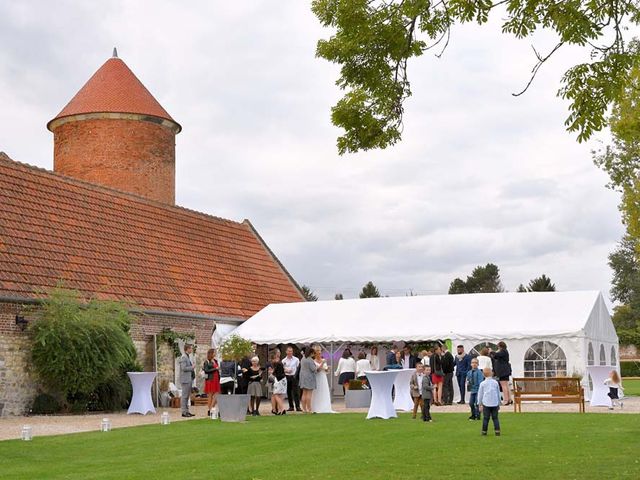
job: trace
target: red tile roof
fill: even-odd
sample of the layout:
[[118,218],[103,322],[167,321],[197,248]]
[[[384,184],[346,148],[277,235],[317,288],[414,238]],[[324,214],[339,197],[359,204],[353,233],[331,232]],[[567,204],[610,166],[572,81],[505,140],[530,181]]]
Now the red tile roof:
[[129,113],[149,115],[170,120],[176,123],[172,118],[121,59],[114,57],[106,61],[94,74],[55,118],[50,121],[48,127],[55,119],[74,115],[92,113]]
[[145,309],[247,318],[270,303],[302,301],[302,297],[295,283],[262,241],[248,221],[240,223],[173,206],[165,205],[124,193],[73,179],[13,161],[0,151],[0,295],[33,298],[41,297],[44,291],[62,280],[65,286],[99,298],[130,301]]

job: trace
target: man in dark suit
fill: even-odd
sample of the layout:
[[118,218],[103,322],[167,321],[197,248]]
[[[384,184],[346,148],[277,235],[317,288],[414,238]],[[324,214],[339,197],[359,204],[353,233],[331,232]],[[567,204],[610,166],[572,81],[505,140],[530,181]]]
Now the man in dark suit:
[[402,362],[403,368],[407,369],[410,368],[416,368],[416,363],[417,365],[418,360],[416,356],[412,354],[412,350],[409,345],[405,345],[403,349],[403,353]]
[[444,405],[452,405],[453,401],[453,382],[454,364],[455,366],[454,358],[445,343],[442,348],[444,352],[442,358],[442,370],[444,374],[442,401]]

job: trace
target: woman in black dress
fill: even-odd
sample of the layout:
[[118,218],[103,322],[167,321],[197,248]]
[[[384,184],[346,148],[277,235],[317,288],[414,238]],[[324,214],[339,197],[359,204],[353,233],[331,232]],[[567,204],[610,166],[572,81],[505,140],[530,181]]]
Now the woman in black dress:
[[506,344],[503,340],[498,343],[498,350],[490,354],[494,363],[494,375],[498,378],[501,388],[504,401],[504,405],[508,405],[513,402],[510,398],[509,383],[509,379],[511,375],[511,366],[509,362],[509,355]]
[[248,383],[247,393],[250,395],[250,408],[252,416],[260,416],[259,410],[262,393],[262,382],[261,384],[263,370],[259,364],[259,357],[256,356],[251,358],[251,365],[246,372]]

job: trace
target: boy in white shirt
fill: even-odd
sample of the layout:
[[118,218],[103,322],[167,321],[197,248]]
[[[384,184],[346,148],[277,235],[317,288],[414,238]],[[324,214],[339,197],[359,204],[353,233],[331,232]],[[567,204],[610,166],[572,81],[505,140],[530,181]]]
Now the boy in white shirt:
[[483,415],[482,426],[482,435],[486,437],[490,417],[493,421],[495,435],[500,437],[500,425],[498,417],[498,413],[500,404],[500,386],[493,376],[492,368],[485,368],[483,372],[485,379],[480,385],[478,392],[477,402]]

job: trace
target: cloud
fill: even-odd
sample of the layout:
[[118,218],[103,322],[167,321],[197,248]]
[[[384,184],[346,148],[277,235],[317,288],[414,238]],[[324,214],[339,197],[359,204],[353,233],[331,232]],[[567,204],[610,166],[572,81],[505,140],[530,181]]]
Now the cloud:
[[[519,98],[510,95],[525,85],[534,59],[528,41],[518,41],[500,34],[496,22],[487,28],[468,25],[455,29],[451,44],[441,60],[428,55],[410,64],[413,96],[407,101],[403,142],[390,149],[338,157],[334,141],[340,132],[330,124],[330,108],[341,94],[335,85],[338,67],[315,57],[316,40],[331,33],[319,26],[306,1],[284,0],[277,2],[191,2],[179,5],[170,1],[106,2],[6,2],[0,5],[0,42],[0,148],[17,160],[52,168],[52,136],[44,127],[117,46],[121,56],[184,129],[177,139],[177,202],[187,207],[233,219],[249,218],[297,280],[314,288],[325,299],[339,291],[352,298],[369,279],[389,295],[446,292],[451,279],[468,275],[474,266],[491,262],[500,266],[504,285],[510,290],[545,272],[560,289],[609,289],[608,254],[622,233],[615,193],[604,188],[607,178],[591,164],[590,145],[580,145],[563,127],[567,104],[555,96],[560,76],[584,51],[564,51],[543,68],[529,92]],[[535,37],[537,46],[553,45],[553,38],[543,32]]]

